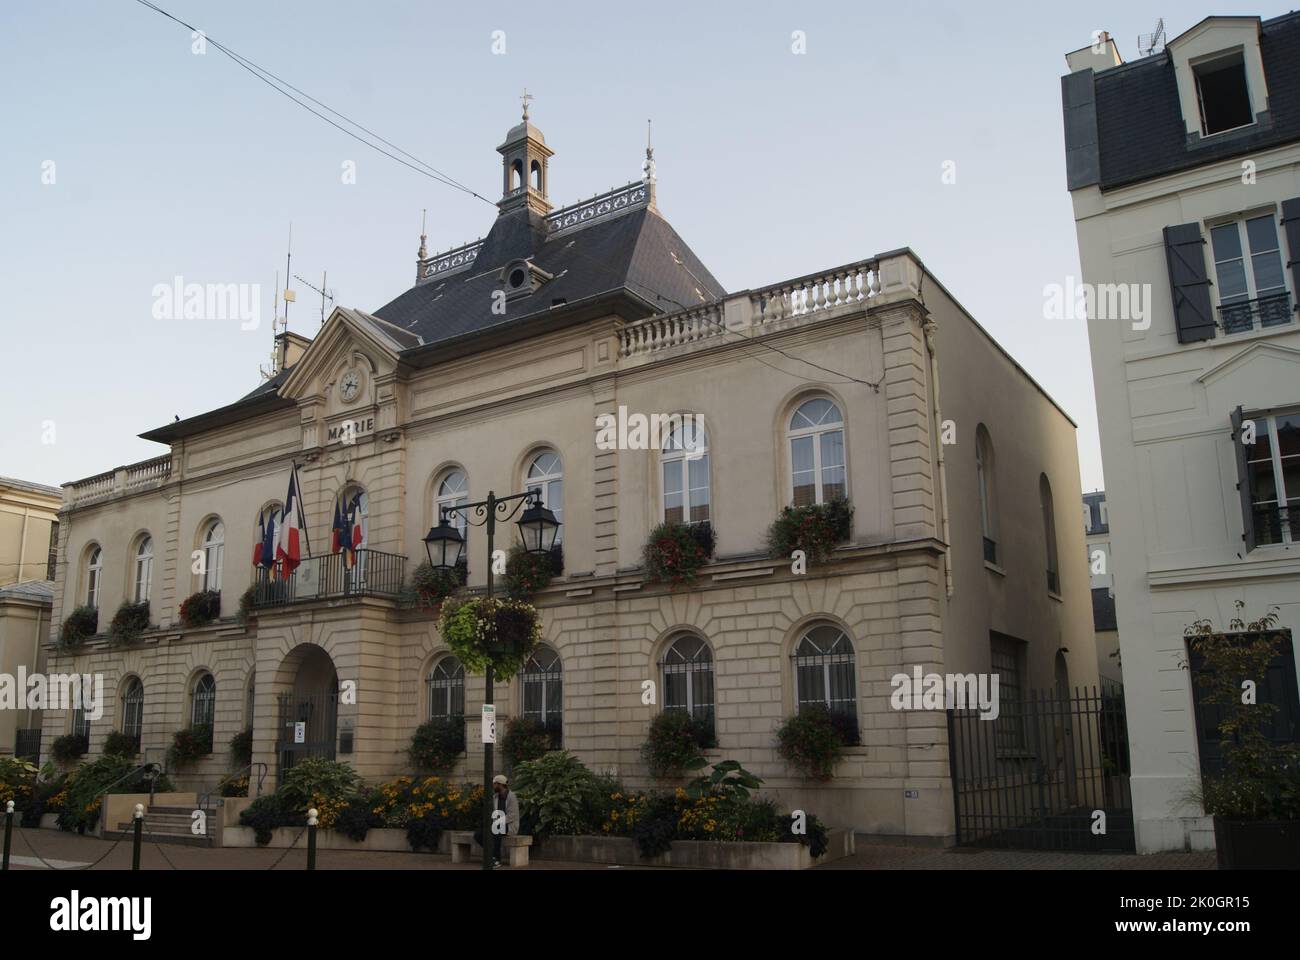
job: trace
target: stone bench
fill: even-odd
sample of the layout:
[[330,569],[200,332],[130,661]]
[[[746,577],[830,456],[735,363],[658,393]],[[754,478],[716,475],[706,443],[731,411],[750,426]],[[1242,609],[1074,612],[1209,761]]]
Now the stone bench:
[[[482,850],[474,840],[473,831],[450,831],[450,846],[452,863],[468,862],[481,855]],[[529,835],[503,836],[502,851],[510,867],[526,867],[529,863],[529,850],[534,839]]]

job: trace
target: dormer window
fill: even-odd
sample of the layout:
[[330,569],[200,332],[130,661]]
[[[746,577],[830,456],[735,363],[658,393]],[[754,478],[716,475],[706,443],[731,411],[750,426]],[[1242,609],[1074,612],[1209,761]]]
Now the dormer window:
[[1254,120],[1243,53],[1238,51],[1230,55],[1207,60],[1193,66],[1203,136],[1209,136],[1252,124]]
[[501,271],[500,278],[507,300],[530,295],[554,276],[527,260],[520,259],[510,262]]

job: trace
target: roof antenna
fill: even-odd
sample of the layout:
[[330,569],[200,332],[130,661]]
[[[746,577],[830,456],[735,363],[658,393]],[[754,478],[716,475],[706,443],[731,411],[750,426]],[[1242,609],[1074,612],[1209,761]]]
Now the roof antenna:
[[284,307],[283,328],[283,332],[287,332],[289,304],[296,301],[296,294],[288,285],[291,275],[292,222],[290,222],[288,244],[286,259],[286,275],[285,288],[283,292]]
[[334,291],[326,287],[327,277],[327,273],[323,270],[321,287],[316,287],[300,276],[295,275],[295,278],[314,291],[321,295],[321,302],[320,321],[322,328],[326,318],[326,310],[325,308],[327,299],[331,304],[335,302]]
[[1161,46],[1166,40],[1164,19],[1160,17],[1152,34],[1139,35],[1138,41],[1139,51],[1146,56],[1150,56],[1157,52],[1157,48]]
[[278,269],[275,274],[275,279],[273,289],[273,318],[272,325],[273,343],[269,367],[259,367],[259,373],[263,379],[270,379],[277,375],[279,354],[277,343],[278,335],[277,329],[280,323],[279,314],[279,304],[280,286]]

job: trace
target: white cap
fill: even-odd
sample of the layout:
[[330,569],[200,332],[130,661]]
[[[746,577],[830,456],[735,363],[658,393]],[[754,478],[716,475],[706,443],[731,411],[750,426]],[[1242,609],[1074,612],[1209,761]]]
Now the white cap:
[[508,778],[503,774],[499,774],[493,777],[493,784],[500,784],[504,785],[508,784]]

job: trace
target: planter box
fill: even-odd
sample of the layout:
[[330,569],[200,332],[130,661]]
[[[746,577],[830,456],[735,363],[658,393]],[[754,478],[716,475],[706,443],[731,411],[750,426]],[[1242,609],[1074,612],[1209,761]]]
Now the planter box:
[[1266,821],[1231,820],[1215,817],[1213,821],[1218,865],[1218,869],[1295,869],[1300,866],[1300,820]]
[[828,850],[815,861],[808,848],[800,843],[760,842],[673,841],[668,852],[648,860],[641,858],[634,839],[626,837],[583,836],[551,836],[534,849],[532,855],[536,859],[613,864],[633,866],[679,867],[713,869],[754,870],[770,869],[800,870],[854,853],[853,833],[832,829],[828,834]]
[[[405,828],[371,828],[364,841],[357,842],[333,830],[320,829],[317,834],[317,850],[377,851],[382,852],[411,852]],[[254,828],[245,826],[232,825],[224,827],[221,837],[221,847],[253,848],[257,846]],[[307,837],[302,827],[280,827],[272,830],[272,837],[266,848],[284,849],[292,846],[301,833],[297,846],[306,851]],[[450,837],[448,831],[444,831],[439,840],[438,854],[450,855]]]

